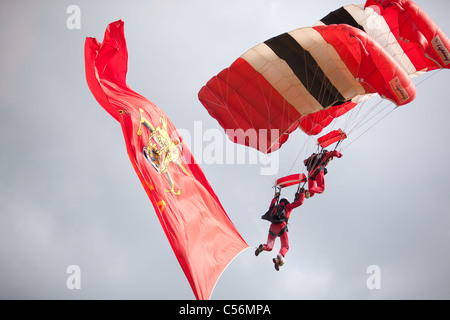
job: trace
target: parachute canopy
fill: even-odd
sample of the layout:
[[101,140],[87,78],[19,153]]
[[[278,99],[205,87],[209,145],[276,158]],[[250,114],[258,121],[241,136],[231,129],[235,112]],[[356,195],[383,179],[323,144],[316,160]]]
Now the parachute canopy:
[[[199,99],[208,111],[226,131],[230,139],[236,143],[247,145],[265,153],[269,153],[278,149],[288,139],[288,135],[298,127],[300,120],[312,123],[311,130],[316,130],[316,125],[303,117],[340,105],[350,108],[364,95],[376,93],[398,105],[403,105],[412,101],[416,95],[415,87],[407,73],[383,47],[361,30],[348,25],[337,25],[308,27],[295,30],[270,39],[247,51],[230,66],[211,79],[199,92]],[[330,114],[325,114],[324,118],[329,119]]]
[[284,188],[302,183],[302,182],[306,182],[306,178],[307,179],[305,174],[295,174],[277,179],[276,184],[275,182],[275,187]]
[[318,144],[323,148],[325,148],[329,146],[334,143],[341,141],[347,138],[347,135],[340,129],[329,132],[328,134],[327,134],[323,136],[318,139]]
[[344,23],[361,29],[383,46],[410,75],[419,75],[424,72],[442,68],[450,68],[450,41],[439,27],[417,4],[409,0],[368,0],[365,5],[349,5],[332,12],[321,20],[318,24],[340,24]]
[[[248,51],[227,68],[209,81],[199,92],[199,99],[210,113],[226,131],[232,141],[252,147],[266,153],[277,150],[287,140],[289,135],[298,127],[307,135],[317,135],[335,119],[345,114],[362,102],[375,95],[392,100],[396,105],[405,105],[415,98],[414,87],[404,74],[415,77],[432,70],[450,67],[450,41],[441,29],[417,4],[409,0],[367,0],[365,4],[352,4],[339,8],[323,18],[312,28],[298,29],[268,40]],[[384,71],[378,74],[378,80],[368,77],[370,68]],[[393,70],[387,77],[386,70]]]
[[[347,24],[364,31],[384,48],[411,77],[418,77],[425,72],[443,68],[450,68],[450,41],[436,23],[415,3],[409,0],[369,0],[364,4],[351,4],[340,8],[332,12],[320,20],[316,25]],[[356,106],[356,103],[346,103],[302,118],[299,126],[307,135],[317,135],[336,118],[342,116]]]

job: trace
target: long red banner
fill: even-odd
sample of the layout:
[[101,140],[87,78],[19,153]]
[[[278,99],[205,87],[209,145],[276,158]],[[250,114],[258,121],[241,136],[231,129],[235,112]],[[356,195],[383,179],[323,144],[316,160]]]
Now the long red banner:
[[154,207],[161,224],[175,254],[190,284],[197,299],[209,299],[213,289],[220,275],[233,258],[248,246],[227,215],[201,169],[172,123],[161,109],[144,97],[130,89],[126,83],[128,55],[122,20],[110,24],[106,30],[103,43],[98,42],[95,38],[87,38],[85,44],[85,63],[87,83],[95,98],[105,110],[121,124],[129,158],[144,188]]

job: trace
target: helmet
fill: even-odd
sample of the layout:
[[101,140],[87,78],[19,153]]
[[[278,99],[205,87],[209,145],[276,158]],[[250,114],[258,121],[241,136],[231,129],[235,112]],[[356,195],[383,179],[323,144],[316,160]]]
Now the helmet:
[[289,200],[286,198],[282,198],[280,201],[280,203],[284,203],[285,205],[288,204],[289,204]]

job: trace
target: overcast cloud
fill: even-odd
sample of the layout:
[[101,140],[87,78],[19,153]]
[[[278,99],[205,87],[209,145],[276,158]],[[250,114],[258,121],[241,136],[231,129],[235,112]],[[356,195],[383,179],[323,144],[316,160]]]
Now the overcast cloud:
[[[94,99],[85,82],[83,49],[85,37],[92,36],[101,41],[107,24],[121,18],[124,22],[129,54],[128,85],[163,109],[177,127],[193,132],[195,123],[201,120],[202,130],[221,129],[196,98],[202,85],[251,47],[275,35],[301,27],[308,26],[349,1],[248,0],[46,1],[22,1],[0,2],[0,71],[0,131],[1,135],[0,172],[0,299],[195,299],[191,289],[172,251],[151,205],[128,159],[120,126]],[[445,71],[435,73],[417,86],[418,96],[414,102],[395,111],[343,151],[344,157],[330,163],[326,192],[311,199],[293,212],[290,222],[290,251],[280,272],[276,272],[271,261],[279,247],[278,241],[273,253],[263,253],[256,259],[252,249],[245,250],[225,270],[212,295],[212,299],[450,299],[450,232],[450,174],[447,167],[450,106],[448,100],[450,72]],[[276,177],[260,175],[261,165],[203,163],[202,168],[234,224],[251,247],[266,241],[269,224],[260,219],[273,195],[272,183]],[[416,0],[418,4],[450,35],[450,1]],[[304,144],[301,135],[294,136],[286,148],[280,152],[281,174],[289,172],[295,158],[289,151]],[[81,30],[66,28],[67,7],[74,4],[81,8]],[[66,267],[77,264],[81,270],[81,289],[68,290]],[[381,290],[368,290],[366,269],[371,265],[379,266],[381,273]],[[287,190],[291,198],[296,190]]]

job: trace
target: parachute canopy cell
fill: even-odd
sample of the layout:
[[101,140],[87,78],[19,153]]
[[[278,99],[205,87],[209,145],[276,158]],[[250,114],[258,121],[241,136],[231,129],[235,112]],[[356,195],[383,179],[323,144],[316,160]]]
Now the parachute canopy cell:
[[331,25],[303,28],[279,35],[260,44],[246,52],[230,66],[211,79],[199,92],[199,99],[208,111],[226,131],[227,135],[233,142],[249,146],[265,153],[269,153],[278,149],[288,138],[289,134],[297,128],[301,119],[308,121],[303,117],[340,105],[353,106],[348,103],[365,95],[377,93],[399,105],[407,104],[416,97],[415,87],[407,73],[403,69],[378,43],[361,30],[348,25]]

